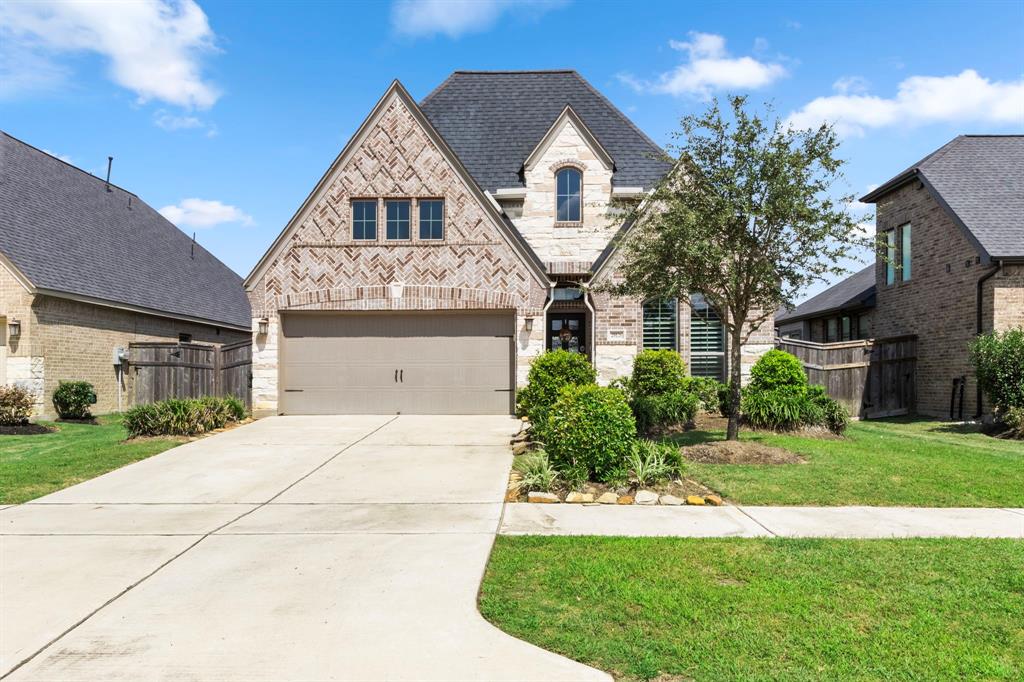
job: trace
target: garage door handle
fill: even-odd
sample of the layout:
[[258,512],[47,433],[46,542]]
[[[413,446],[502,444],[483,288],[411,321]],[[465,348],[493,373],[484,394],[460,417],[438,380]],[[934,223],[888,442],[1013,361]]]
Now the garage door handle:
[[399,381],[403,383],[404,383],[404,369],[401,369],[399,372]]
[[398,374],[399,370],[397,368],[395,371],[394,381],[397,383],[398,381]]

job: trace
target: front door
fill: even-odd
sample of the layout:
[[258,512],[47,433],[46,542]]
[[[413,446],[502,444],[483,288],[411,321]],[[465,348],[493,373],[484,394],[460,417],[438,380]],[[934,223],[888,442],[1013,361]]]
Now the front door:
[[555,350],[562,349],[570,352],[586,354],[588,350],[586,346],[585,313],[566,313],[550,312],[548,318],[548,339],[547,346],[548,350]]

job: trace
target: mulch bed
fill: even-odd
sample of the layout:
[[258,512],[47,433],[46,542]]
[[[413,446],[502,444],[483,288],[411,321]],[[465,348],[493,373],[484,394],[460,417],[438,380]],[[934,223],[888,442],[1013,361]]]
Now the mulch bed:
[[683,456],[690,461],[707,464],[747,464],[764,465],[805,464],[807,460],[795,453],[784,449],[748,441],[717,441],[713,442],[684,447],[681,450]]
[[23,424],[25,425],[5,426],[0,426],[0,435],[39,435],[59,431],[56,427],[33,424]]

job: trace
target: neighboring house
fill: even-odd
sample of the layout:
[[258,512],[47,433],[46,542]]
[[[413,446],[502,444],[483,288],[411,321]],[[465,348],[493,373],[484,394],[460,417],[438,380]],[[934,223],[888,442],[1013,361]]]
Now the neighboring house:
[[[516,386],[524,384],[531,360],[548,348],[562,348],[589,356],[604,382],[630,371],[633,358],[641,348],[678,348],[694,374],[725,376],[726,340],[715,312],[697,302],[698,315],[676,300],[643,301],[594,292],[596,285],[615,280],[617,256],[612,239],[626,230],[609,206],[613,199],[639,201],[668,168],[660,149],[604,97],[574,71],[456,72],[418,105],[397,81],[389,88],[246,280],[254,317],[253,410],[264,413],[366,412],[507,413],[513,409]],[[743,351],[746,369],[772,342],[772,328],[764,324]]]
[[804,302],[792,310],[784,310],[775,316],[775,326],[779,336],[821,343],[872,338],[872,321],[876,301],[875,266],[870,265]]
[[[968,351],[969,343],[980,333],[1024,326],[1024,136],[965,135],[955,139],[865,196],[862,201],[876,204],[876,230],[887,246],[874,267],[874,287],[864,280],[871,269],[866,269],[775,320],[783,335],[800,324],[802,333],[809,328],[811,340],[821,341],[819,317],[829,320],[848,311],[852,320],[856,308],[875,299],[868,334],[879,339],[916,334],[916,412],[925,415],[950,417],[951,397],[959,398],[959,381],[965,381],[963,415],[981,417],[986,410],[972,372]],[[828,308],[823,315],[809,314],[818,307]]]
[[98,401],[93,412],[101,414],[130,406],[131,381],[116,360],[116,352],[134,342],[174,341],[222,344],[250,339],[250,310],[240,277],[133,194],[0,132],[0,384],[20,384],[34,393],[38,416],[53,416],[51,396],[60,380],[87,380],[95,386]]

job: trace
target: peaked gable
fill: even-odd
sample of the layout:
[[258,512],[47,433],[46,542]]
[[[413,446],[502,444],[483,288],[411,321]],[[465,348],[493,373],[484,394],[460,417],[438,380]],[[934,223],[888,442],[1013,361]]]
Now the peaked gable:
[[524,161],[523,167],[527,172],[533,169],[544,156],[551,145],[555,142],[566,126],[572,126],[593,154],[599,160],[606,170],[613,171],[615,166],[613,159],[569,104],[562,111],[545,134]]

